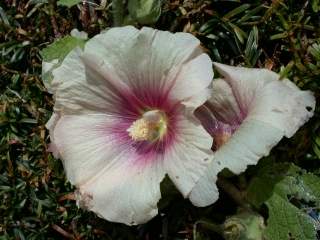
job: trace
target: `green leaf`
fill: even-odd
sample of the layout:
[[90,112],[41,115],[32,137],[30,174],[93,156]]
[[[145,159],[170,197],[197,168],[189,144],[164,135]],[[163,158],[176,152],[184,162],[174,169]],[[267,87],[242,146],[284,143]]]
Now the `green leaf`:
[[240,28],[234,24],[230,22],[228,23],[233,30],[235,34],[238,39],[242,44],[244,43],[244,39],[248,37],[246,33]]
[[130,13],[131,17],[141,24],[152,24],[156,22],[159,18],[161,13],[161,1],[159,0],[129,0],[128,5],[129,15]]
[[215,27],[219,22],[220,20],[216,18],[212,18],[214,19],[211,19],[205,23],[200,27],[199,32],[203,34],[208,34],[212,32]]
[[265,235],[268,240],[281,240],[292,239],[315,240],[316,238],[316,231],[313,224],[311,217],[310,217],[291,204],[288,204],[288,201],[283,199],[278,195],[276,195],[266,202],[269,210],[269,217],[267,223],[267,227],[265,231]]
[[122,26],[124,23],[124,17],[125,5],[123,0],[113,0],[112,3],[113,20],[114,26]]
[[223,19],[227,21],[228,20],[233,17],[241,13],[246,10],[250,7],[250,4],[244,4],[234,9],[223,16]]
[[288,37],[288,33],[286,32],[282,32],[284,33],[273,34],[275,35],[270,36],[270,40],[275,40],[279,39],[286,38]]
[[308,52],[318,61],[320,61],[320,41],[314,43],[308,48]]
[[49,92],[51,92],[50,87],[51,81],[53,80],[52,71],[59,66],[68,53],[76,47],[80,47],[83,48],[86,41],[85,39],[72,36],[67,36],[62,38],[61,38],[49,45],[45,48],[41,50],[40,55],[41,55],[43,60],[42,67],[42,79],[45,86]]
[[312,136],[312,147],[314,152],[318,159],[320,159],[320,121],[319,124],[318,122],[314,128]]
[[320,1],[318,0],[312,0],[312,7],[313,11],[317,13],[320,9]]
[[83,1],[81,0],[60,0],[57,2],[58,6],[65,6],[70,8],[71,7]]
[[44,4],[48,3],[48,0],[31,0],[30,3],[31,4]]
[[254,66],[262,52],[262,50],[260,49],[258,49],[258,40],[259,42],[258,35],[258,29],[255,25],[249,35],[246,45],[245,51],[244,51],[246,63],[250,66]]
[[7,26],[10,26],[10,23],[6,14],[2,7],[0,5],[0,23],[2,23]]
[[269,217],[267,221],[267,227],[264,234],[268,240],[278,240],[295,239],[312,240],[316,239],[316,230],[313,224],[312,218],[298,206],[295,205],[289,201],[295,199],[295,200],[314,204],[318,207],[320,206],[320,179],[319,177],[307,172],[292,164],[283,164],[267,165],[258,172],[256,177],[250,183],[248,190],[247,198],[252,204],[258,208],[263,204],[267,205],[269,212]]
[[69,52],[73,49],[78,46],[80,47],[84,47],[85,41],[86,40],[78,38],[71,36],[68,36],[61,38],[49,45],[40,52],[41,55],[43,60],[44,61],[48,62],[57,59],[61,62]]
[[244,16],[239,19],[238,22],[244,23],[245,22],[253,17],[255,17],[258,15],[255,15],[265,8],[265,6],[261,5],[257,6],[256,8],[246,11]]

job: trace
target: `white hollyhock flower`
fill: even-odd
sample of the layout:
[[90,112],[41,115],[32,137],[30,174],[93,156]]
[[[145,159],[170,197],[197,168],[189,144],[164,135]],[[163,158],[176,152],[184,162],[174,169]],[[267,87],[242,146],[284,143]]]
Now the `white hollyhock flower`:
[[293,83],[286,79],[280,80],[278,74],[266,69],[257,69],[238,67],[234,67],[222,64],[216,63],[214,65],[224,78],[214,80],[212,86],[212,97],[208,102],[196,110],[196,115],[201,121],[204,126],[214,139],[214,157],[206,173],[195,186],[190,195],[190,199],[196,206],[205,206],[215,202],[218,198],[218,191],[215,184],[218,174],[222,169],[227,168],[237,175],[246,169],[247,165],[256,164],[261,157],[268,155],[270,150],[280,141],[283,136],[290,137],[312,116],[315,108],[315,100],[313,94],[308,91],[302,91]]
[[172,33],[146,28],[138,30],[133,27],[112,28],[96,36],[87,42],[83,51],[79,49],[73,50],[53,73],[52,87],[55,100],[54,113],[47,126],[50,131],[51,150],[63,160],[67,177],[78,189],[78,201],[80,205],[111,221],[120,222],[131,225],[145,222],[157,214],[157,203],[160,198],[160,184],[166,173],[185,197],[189,195],[193,187],[206,170],[212,156],[212,139],[192,113],[194,109],[204,103],[210,95],[208,89],[213,77],[212,64],[209,57],[200,50],[200,41],[188,33]]

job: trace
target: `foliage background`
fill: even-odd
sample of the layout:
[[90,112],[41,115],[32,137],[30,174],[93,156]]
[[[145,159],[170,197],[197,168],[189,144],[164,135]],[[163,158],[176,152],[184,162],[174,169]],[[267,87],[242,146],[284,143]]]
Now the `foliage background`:
[[[47,0],[1,0],[0,5],[0,186],[0,239],[194,239],[238,239],[307,240],[316,238],[316,230],[319,230],[320,168],[320,128],[319,107],[315,112],[315,116],[290,139],[283,139],[268,157],[238,177],[224,171],[218,181],[221,195],[218,202],[206,208],[197,208],[182,198],[168,181],[162,185],[164,196],[159,204],[160,214],[148,223],[134,227],[108,222],[90,213],[77,208],[73,195],[73,187],[66,181],[61,162],[47,152],[48,136],[45,125],[51,114],[53,103],[52,95],[47,93],[41,80],[41,58],[40,51],[56,40],[69,34],[73,28],[86,31],[90,37],[115,24],[131,23],[138,26],[147,25],[164,30],[190,32],[199,38],[212,60],[229,64],[272,69],[295,82],[300,88],[313,90],[319,103],[320,73],[320,4],[318,0],[303,0],[243,1],[239,0],[219,1],[165,0],[161,2],[161,15],[153,14],[150,20],[135,21],[128,16],[127,6],[120,1],[96,0],[87,1]],[[245,209],[245,220],[251,219],[253,210],[264,220],[254,229],[255,237],[251,237],[252,229],[243,223],[243,214],[228,226],[225,221],[238,212],[239,206]],[[284,197],[278,201],[275,194]],[[293,186],[302,186],[298,190]],[[308,192],[312,197],[306,198]]]

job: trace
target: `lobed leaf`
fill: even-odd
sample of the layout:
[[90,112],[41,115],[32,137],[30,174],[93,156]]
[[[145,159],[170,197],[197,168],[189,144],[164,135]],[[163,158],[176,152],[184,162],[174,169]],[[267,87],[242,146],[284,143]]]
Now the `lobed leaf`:
[[300,205],[293,204],[294,200],[299,203],[306,202],[312,205],[320,206],[320,178],[317,176],[307,172],[292,164],[288,163],[284,163],[280,164],[267,165],[258,172],[256,177],[250,182],[247,195],[248,199],[255,207],[259,208],[264,204],[268,207],[269,215],[265,232],[265,237],[270,240],[301,239],[308,240],[312,240],[316,239],[316,229],[312,219],[303,209]]

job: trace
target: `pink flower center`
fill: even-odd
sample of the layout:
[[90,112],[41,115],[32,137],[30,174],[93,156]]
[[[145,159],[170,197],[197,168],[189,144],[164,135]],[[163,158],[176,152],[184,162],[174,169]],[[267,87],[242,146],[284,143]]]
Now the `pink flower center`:
[[179,126],[179,120],[182,113],[182,105],[177,101],[171,99],[166,91],[155,90],[151,88],[145,88],[133,89],[132,91],[128,92],[123,91],[120,105],[115,110],[117,116],[117,120],[112,128],[113,135],[118,143],[118,146],[123,147],[123,149],[134,148],[136,153],[135,162],[143,163],[150,162],[158,155],[162,155],[174,146],[180,131]]
[[200,120],[202,124],[209,134],[213,137],[214,141],[214,145],[212,147],[214,151],[218,150],[221,146],[228,142],[228,141],[232,136],[234,132],[238,129],[242,122],[246,115],[244,115],[239,118],[236,116],[230,119],[226,119],[222,117],[218,114],[216,109],[207,102],[202,106],[198,108],[195,112],[196,117]]

